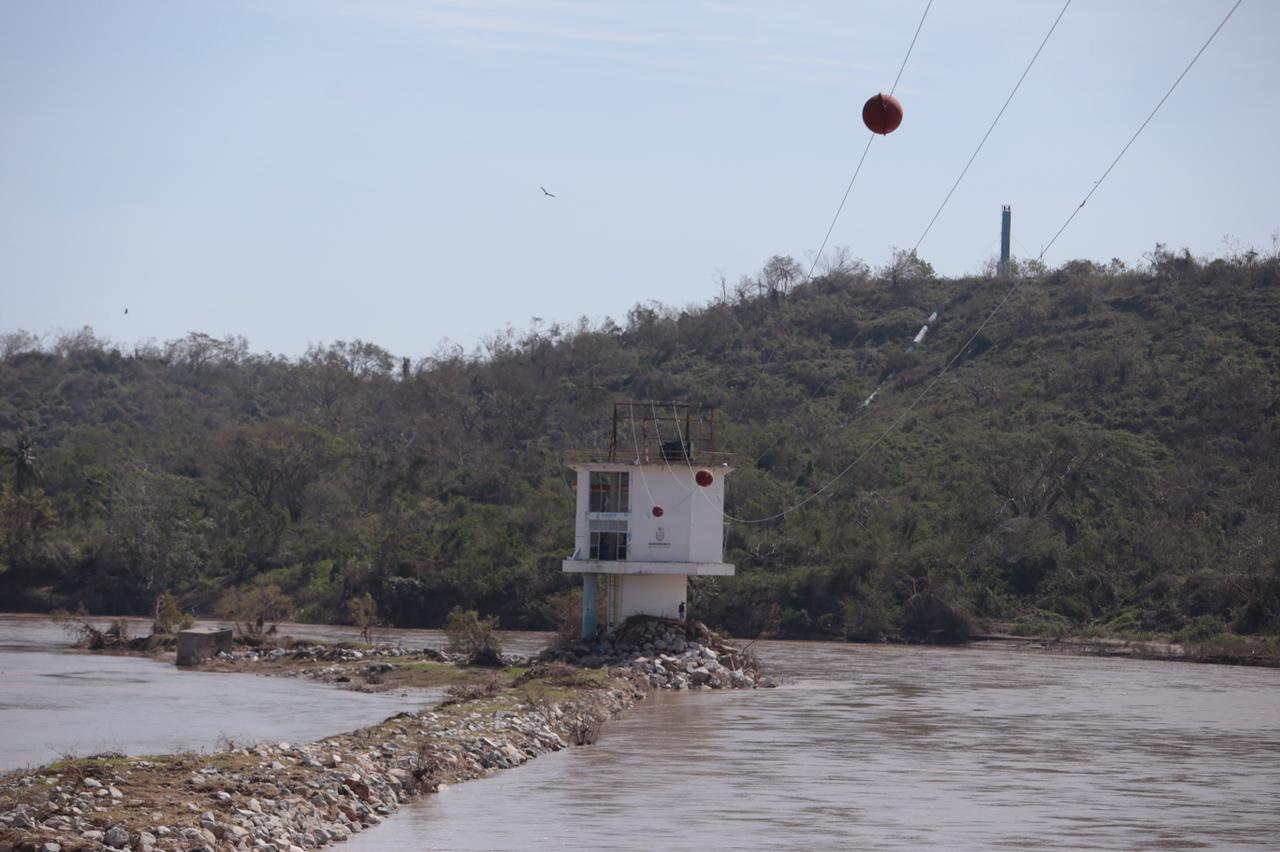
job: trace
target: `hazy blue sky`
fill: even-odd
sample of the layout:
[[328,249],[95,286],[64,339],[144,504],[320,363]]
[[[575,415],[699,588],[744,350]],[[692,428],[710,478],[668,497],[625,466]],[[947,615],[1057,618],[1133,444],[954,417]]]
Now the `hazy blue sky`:
[[[718,291],[716,277],[752,274],[775,252],[806,260],[819,244],[868,135],[859,120],[862,101],[891,84],[925,2],[579,2],[572,0],[445,2],[352,1],[70,2],[3,0],[0,19],[0,331],[49,332],[89,325],[112,340],[171,339],[193,331],[246,335],[253,348],[297,355],[310,343],[360,337],[414,357],[430,354],[444,337],[468,346],[504,325],[623,316],[635,302],[704,303]],[[1230,0],[1076,0],[921,252],[945,275],[975,271],[997,250],[1000,204],[1013,205],[1015,254],[1035,254],[1070,213],[1230,6]],[[1269,251],[1279,224],[1280,2],[1247,0],[1046,260],[1139,258],[1157,242],[1219,254],[1225,235]],[[898,90],[907,115],[900,131],[876,142],[831,242],[876,265],[915,242],[1059,10],[1061,0],[936,0]]]

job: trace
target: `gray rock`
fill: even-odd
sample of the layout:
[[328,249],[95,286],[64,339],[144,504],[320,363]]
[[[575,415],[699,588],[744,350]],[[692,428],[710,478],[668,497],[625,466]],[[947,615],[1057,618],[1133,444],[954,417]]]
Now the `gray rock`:
[[105,834],[103,839],[108,846],[123,847],[129,843],[129,832],[119,824],[110,828]]

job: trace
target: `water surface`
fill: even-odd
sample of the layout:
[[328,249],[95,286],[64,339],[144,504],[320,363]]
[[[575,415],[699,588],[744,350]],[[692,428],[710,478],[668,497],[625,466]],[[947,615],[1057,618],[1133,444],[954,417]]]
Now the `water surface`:
[[348,842],[350,852],[378,850],[697,849],[1107,849],[1280,848],[1280,671],[1171,663],[1071,658],[993,651],[770,643],[760,647],[761,656],[789,678],[783,689],[750,692],[663,694],[645,702],[606,727],[599,744],[540,757],[526,766],[421,799],[384,824]]
[[[46,763],[68,754],[83,756],[108,750],[134,755],[213,749],[265,740],[310,741],[376,723],[395,713],[435,703],[442,697],[442,690],[412,690],[393,693],[365,694],[300,679],[183,670],[167,660],[85,653],[69,649],[71,639],[63,629],[46,618],[0,615],[0,771]],[[376,638],[412,648],[442,647],[446,639],[439,631],[384,631]],[[301,637],[335,640],[358,638],[358,629],[313,625],[286,625],[280,631]],[[502,634],[507,647],[524,654],[545,644],[545,634]],[[137,634],[146,635],[146,621],[133,621]]]

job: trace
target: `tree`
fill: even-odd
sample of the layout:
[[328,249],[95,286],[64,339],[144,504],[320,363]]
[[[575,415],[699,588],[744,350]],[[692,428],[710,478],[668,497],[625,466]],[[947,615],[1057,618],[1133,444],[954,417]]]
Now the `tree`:
[[207,560],[208,540],[212,524],[196,507],[196,483],[187,478],[153,471],[143,465],[137,465],[121,478],[111,497],[103,552],[111,561],[118,584],[113,597],[124,600],[136,611],[161,594],[191,583]]
[[30,562],[39,546],[57,523],[57,513],[48,497],[38,488],[24,492],[0,488],[0,544],[7,562],[11,567],[22,567]]
[[911,282],[923,279],[930,279],[934,277],[935,271],[929,263],[918,256],[915,249],[893,249],[891,264],[883,271],[894,285],[904,282]]
[[219,612],[224,617],[231,619],[243,637],[260,637],[268,633],[274,633],[278,623],[289,618],[294,610],[293,600],[276,584],[270,583],[249,586],[231,590],[224,595],[220,603]]
[[360,628],[362,641],[372,644],[372,629],[380,624],[377,612],[377,605],[371,594],[366,593],[362,596],[349,599],[347,603],[347,615],[352,624]]
[[759,280],[761,289],[765,294],[772,299],[787,295],[791,288],[803,278],[804,270],[796,260],[789,256],[774,255],[767,261],[760,274]]
[[224,479],[265,507],[280,504],[288,510],[291,520],[296,522],[301,518],[306,488],[319,477],[338,455],[339,445],[331,435],[316,427],[296,424],[285,419],[228,428],[214,438],[214,452]]
[[472,665],[502,665],[500,656],[501,646],[497,635],[498,621],[497,617],[481,618],[475,610],[463,610],[459,607],[454,609],[449,613],[445,628],[448,641],[446,648],[451,652],[465,654]]
[[37,484],[41,478],[41,472],[37,464],[35,448],[30,435],[24,432],[19,434],[12,448],[7,447],[2,450],[4,457],[9,460],[12,467],[14,490],[18,493],[23,493]]
[[163,635],[172,634],[175,630],[188,628],[194,621],[192,616],[182,613],[174,595],[167,591],[161,593],[156,599],[155,603],[152,630],[153,635]]

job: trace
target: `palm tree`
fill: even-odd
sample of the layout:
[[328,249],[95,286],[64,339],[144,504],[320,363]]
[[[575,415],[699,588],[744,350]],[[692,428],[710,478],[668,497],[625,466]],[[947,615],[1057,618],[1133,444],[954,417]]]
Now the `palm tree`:
[[15,493],[21,493],[37,483],[41,477],[41,473],[36,463],[36,456],[34,446],[28,433],[20,433],[13,448],[0,448],[0,454],[12,462]]

